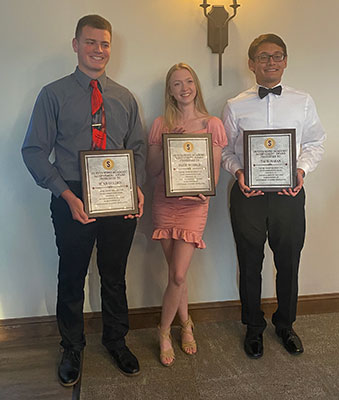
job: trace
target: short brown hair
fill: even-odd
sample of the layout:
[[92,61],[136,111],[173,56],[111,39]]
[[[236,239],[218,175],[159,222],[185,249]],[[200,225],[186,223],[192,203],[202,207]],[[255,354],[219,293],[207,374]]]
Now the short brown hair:
[[75,32],[75,38],[78,40],[82,32],[83,27],[85,26],[89,26],[93,28],[105,30],[109,32],[112,39],[112,27],[109,21],[98,15],[88,15],[84,16],[78,21]]
[[254,60],[254,58],[259,46],[263,43],[273,43],[277,45],[283,49],[283,53],[287,56],[287,49],[286,45],[282,39],[278,36],[274,34],[270,33],[268,34],[263,34],[256,38],[251,44],[249,48],[248,53],[249,59]]

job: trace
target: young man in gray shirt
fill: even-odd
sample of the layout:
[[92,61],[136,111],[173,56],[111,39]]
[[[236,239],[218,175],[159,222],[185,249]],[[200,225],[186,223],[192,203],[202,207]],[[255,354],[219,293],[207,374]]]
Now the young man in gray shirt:
[[[57,320],[64,350],[58,373],[61,385],[72,386],[79,380],[81,353],[85,345],[83,310],[85,277],[95,241],[97,245],[97,262],[101,280],[103,331],[102,342],[116,362],[121,372],[127,375],[135,375],[139,373],[138,361],[125,344],[125,336],[129,330],[125,280],[126,263],[136,227],[136,218],[142,216],[144,199],[140,186],[144,183],[145,142],[136,101],[129,91],[106,76],[105,69],[110,57],[112,29],[108,21],[97,15],[86,15],[78,21],[72,45],[78,57],[78,65],[74,73],[44,87],[37,98],[22,149],[24,162],[38,185],[52,191],[51,210],[59,257],[57,308]],[[136,169],[139,212],[135,215],[105,217],[96,219],[88,217],[84,210],[82,195],[79,151],[91,149],[133,149]],[[102,100],[98,116],[105,128],[101,131],[92,127],[93,122],[91,100],[96,86]],[[55,161],[51,163],[49,158],[53,149],[55,154]],[[101,140],[97,140],[96,134],[102,135]]]

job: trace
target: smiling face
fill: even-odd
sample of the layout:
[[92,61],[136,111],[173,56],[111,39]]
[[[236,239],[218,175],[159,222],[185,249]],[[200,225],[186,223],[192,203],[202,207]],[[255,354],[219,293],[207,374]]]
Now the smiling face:
[[172,74],[169,80],[169,94],[174,97],[177,103],[179,109],[184,106],[186,106],[194,102],[197,92],[195,83],[191,73],[187,69],[183,69],[175,70]]
[[74,50],[78,56],[78,66],[81,71],[92,78],[95,79],[104,73],[105,69],[110,57],[111,47],[111,34],[106,30],[93,28],[87,25],[82,28],[80,36],[73,39],[72,44]]
[[256,52],[253,60],[249,58],[249,67],[251,71],[253,71],[256,77],[256,82],[260,85],[269,88],[273,87],[280,83],[284,70],[287,66],[287,55],[283,60],[278,62],[274,61],[272,57],[270,57],[268,63],[260,63],[257,57],[262,54],[271,55],[279,53],[284,53],[284,51],[281,47],[274,43],[264,42],[258,48]]

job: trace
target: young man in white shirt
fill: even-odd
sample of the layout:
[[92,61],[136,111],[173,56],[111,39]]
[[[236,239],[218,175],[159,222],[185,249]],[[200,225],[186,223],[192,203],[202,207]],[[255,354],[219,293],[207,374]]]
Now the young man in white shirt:
[[[260,358],[263,354],[263,334],[266,324],[261,307],[261,274],[264,255],[264,245],[267,239],[272,250],[277,271],[276,284],[278,307],[272,318],[276,332],[288,352],[295,355],[303,353],[302,342],[292,328],[296,315],[298,288],[298,272],[300,256],[305,236],[305,193],[303,188],[304,178],[307,173],[315,169],[322,156],[325,136],[311,96],[281,84],[281,79],[287,64],[287,51],[285,43],[279,36],[272,34],[264,34],[255,39],[250,46],[248,64],[256,79],[256,85],[228,101],[224,111],[224,124],[228,139],[228,146],[223,150],[222,166],[237,179],[232,188],[230,206],[232,227],[236,243],[240,274],[240,297],[242,305],[242,322],[248,326],[243,349],[250,358]],[[253,190],[245,184],[244,173],[243,130],[284,129],[293,127],[296,131],[296,154],[297,158],[296,187],[274,192],[265,192],[261,190]]]

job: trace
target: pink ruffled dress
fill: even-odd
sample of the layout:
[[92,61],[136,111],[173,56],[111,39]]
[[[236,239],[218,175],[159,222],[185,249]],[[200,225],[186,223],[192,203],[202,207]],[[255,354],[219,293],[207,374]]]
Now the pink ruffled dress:
[[[164,173],[162,171],[157,178],[154,190],[152,212],[153,223],[154,229],[152,239],[156,240],[173,238],[171,239],[184,240],[185,242],[194,243],[197,248],[205,248],[206,246],[202,238],[207,219],[209,202],[201,203],[189,200],[180,200],[175,197],[169,198],[165,196]],[[227,141],[225,131],[221,120],[215,117],[209,117],[206,128],[195,132],[196,133],[211,133],[213,146],[226,147]],[[164,123],[163,117],[158,117],[153,123],[148,139],[149,145],[155,145],[162,146],[162,133],[168,133],[168,130]]]

